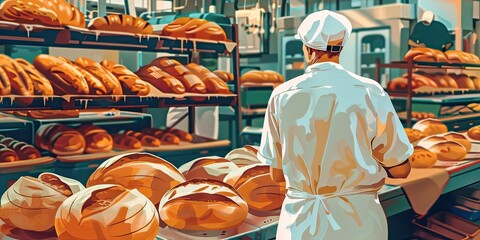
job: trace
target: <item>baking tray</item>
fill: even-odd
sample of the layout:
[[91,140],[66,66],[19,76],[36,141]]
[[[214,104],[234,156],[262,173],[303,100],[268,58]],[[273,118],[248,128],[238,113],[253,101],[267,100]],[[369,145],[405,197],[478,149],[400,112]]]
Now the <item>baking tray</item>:
[[467,197],[461,195],[457,195],[456,198],[455,202],[460,205],[463,206],[467,207],[474,210],[480,210],[480,199],[478,199]]
[[245,222],[251,225],[258,227],[260,230],[260,238],[258,239],[274,239],[276,236],[278,224],[280,216],[280,210],[272,212],[267,212],[260,215],[260,214],[255,215],[250,213],[249,213]]
[[437,229],[441,231],[446,231],[455,232],[467,235],[471,239],[476,240],[480,239],[480,225],[457,216],[448,212],[441,212],[431,216],[427,219],[427,223],[431,226],[432,229]]
[[157,236],[157,240],[196,240],[200,239],[205,240],[217,240],[221,239],[236,240],[254,240],[259,239],[258,236],[259,228],[249,224],[244,223],[236,228],[227,230],[211,231],[181,231],[167,227],[164,228],[160,227]]
[[480,219],[480,210],[476,210],[468,208],[468,207],[458,205],[454,205],[449,208],[449,210],[450,212],[468,220],[472,221],[476,221]]
[[465,234],[456,231],[441,227],[435,224],[433,225],[424,219],[414,219],[413,222],[414,225],[418,235],[418,232],[424,232],[429,235],[439,236],[439,235],[443,237],[439,239],[452,240],[466,240],[470,238]]

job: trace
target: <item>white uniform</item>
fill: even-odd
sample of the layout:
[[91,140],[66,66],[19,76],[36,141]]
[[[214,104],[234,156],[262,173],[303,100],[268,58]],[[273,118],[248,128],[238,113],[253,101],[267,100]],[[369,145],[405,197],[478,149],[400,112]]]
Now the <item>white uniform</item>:
[[356,75],[345,70],[336,63],[326,62],[312,65],[306,69],[306,73],[277,87],[271,96],[265,119],[261,144],[258,156],[261,161],[270,166],[283,169],[289,191],[284,201],[278,226],[277,239],[323,239],[330,240],[352,239],[387,240],[387,223],[376,192],[383,186],[386,173],[382,166],[389,167],[399,165],[412,154],[413,149],[396,114],[389,97],[377,82]]

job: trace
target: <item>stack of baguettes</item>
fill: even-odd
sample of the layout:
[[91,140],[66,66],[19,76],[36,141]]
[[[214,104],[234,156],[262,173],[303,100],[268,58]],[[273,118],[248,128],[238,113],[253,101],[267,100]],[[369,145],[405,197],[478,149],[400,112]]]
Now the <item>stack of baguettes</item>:
[[405,55],[404,60],[407,61],[411,60],[421,62],[428,62],[451,63],[476,64],[480,64],[480,58],[474,54],[461,51],[457,50],[451,50],[444,52],[435,49],[427,48],[413,48]]

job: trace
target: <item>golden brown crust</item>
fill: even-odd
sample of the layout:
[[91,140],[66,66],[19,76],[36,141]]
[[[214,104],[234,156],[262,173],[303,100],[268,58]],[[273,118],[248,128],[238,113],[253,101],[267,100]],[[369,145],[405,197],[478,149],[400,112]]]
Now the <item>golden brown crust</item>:
[[117,78],[110,72],[101,65],[93,60],[88,58],[83,57],[75,59],[75,64],[84,69],[91,74],[97,78],[103,84],[107,91],[107,94],[114,95],[122,95],[123,93],[121,85]]
[[29,96],[34,95],[34,87],[32,79],[30,77],[17,62],[12,59],[6,55],[0,54],[0,61],[1,67],[6,74],[10,82],[11,88],[11,94],[14,94],[24,96]]
[[108,152],[112,150],[113,146],[113,139],[111,135],[104,129],[94,125],[83,125],[75,129],[82,134],[86,141],[86,145],[85,152],[87,153],[91,153]]
[[471,59],[470,58],[470,57],[466,55],[463,51],[455,50],[448,50],[450,51],[446,51],[445,54],[447,58],[450,63],[469,63]]
[[171,23],[164,27],[162,31],[162,35],[175,37],[182,38],[193,38],[213,40],[220,41],[227,41],[226,35],[222,28],[216,23],[201,19],[183,18],[178,18]]
[[203,157],[191,161],[181,166],[179,169],[187,180],[198,179],[210,179],[215,180],[222,181],[227,174],[232,171],[238,168],[234,163],[226,159],[217,157]]
[[101,65],[111,72],[120,82],[123,88],[124,94],[131,94],[144,96],[150,94],[150,87],[146,82],[142,80],[135,74],[129,70],[124,66],[108,60],[101,61]]
[[126,134],[114,134],[112,135],[113,139],[113,147],[117,149],[128,150],[135,150],[143,148],[141,142],[137,139],[133,137],[125,135]]
[[271,81],[271,77],[268,76],[270,75],[266,73],[258,70],[253,70],[246,73],[241,76],[241,82],[244,83],[249,82],[258,83],[262,83],[269,82],[270,79]]
[[181,81],[185,88],[187,92],[198,93],[206,93],[207,90],[205,85],[200,78],[195,75],[183,65],[177,61],[172,59],[166,58],[159,58],[154,60],[151,64],[157,66],[169,74]]
[[177,129],[167,129],[169,130],[165,130],[165,131],[174,135],[178,137],[182,141],[188,142],[192,142],[193,141],[193,137],[190,133]]
[[470,128],[467,133],[470,138],[474,140],[480,141],[480,126],[475,126],[471,128]]
[[225,82],[227,83],[233,81],[234,79],[234,77],[232,73],[226,71],[218,70],[214,70],[216,71],[212,72]]
[[455,74],[450,74],[451,77],[454,78],[457,83],[459,88],[467,89],[471,90],[475,90],[476,88],[474,83],[472,79],[467,76],[468,75],[462,74],[457,75]]
[[181,81],[172,76],[158,67],[150,64],[140,68],[136,73],[141,79],[151,84],[156,88],[161,91],[165,93],[183,94],[187,91]]
[[4,149],[0,149],[0,163],[5,162],[12,162],[20,160],[16,152],[11,149],[7,148],[2,148]]
[[67,63],[74,68],[79,71],[84,78],[89,88],[89,94],[92,95],[105,95],[107,94],[107,90],[106,88],[100,80],[94,76],[84,69],[75,64],[71,61],[67,59],[62,57],[57,57],[61,60]]
[[412,143],[422,139],[423,138],[427,137],[426,136],[424,133],[418,130],[409,128],[406,128],[404,129],[411,144]]
[[448,140],[457,142],[464,146],[467,152],[469,152],[471,149],[472,145],[470,141],[462,134],[454,132],[450,132],[443,135],[443,137],[447,139]]
[[146,21],[139,17],[135,17],[128,15],[122,14],[120,15],[110,15],[103,17],[98,17],[92,20],[89,24],[88,29],[92,30],[113,31],[126,32],[140,34],[153,34],[153,27]]
[[458,85],[456,81],[451,76],[444,74],[437,74],[432,77],[433,79],[439,86],[449,88],[458,88]]
[[181,139],[177,136],[173,134],[159,129],[153,128],[142,129],[142,133],[159,138],[162,143],[163,144],[167,145],[172,144],[176,145],[180,143]]
[[437,160],[437,158],[436,154],[424,148],[419,146],[415,146],[414,148],[414,152],[410,158],[409,159],[410,163],[413,168],[429,168],[434,166]]
[[38,148],[49,151],[56,155],[66,156],[69,155],[78,155],[84,153],[85,147],[86,145],[84,137],[77,131],[64,125],[55,123],[55,124],[42,125],[38,130],[35,136],[35,144]]
[[2,66],[0,66],[0,96],[10,95],[11,93],[11,86],[10,81],[8,76],[7,71],[4,70]]
[[133,137],[137,139],[141,142],[142,146],[147,147],[158,147],[161,145],[161,141],[157,138],[149,135],[143,134],[144,133],[129,130],[124,132],[125,135]]
[[38,149],[24,142],[19,142],[15,144],[14,144],[11,149],[15,151],[17,154],[19,158],[19,160],[24,160],[40,158],[41,156],[41,154]]
[[405,61],[414,60],[412,61],[427,62],[448,62],[447,58],[444,53],[438,50],[433,49],[429,48],[413,48],[405,55],[404,59]]
[[447,133],[449,131],[448,130],[447,126],[438,120],[434,119],[424,119],[419,121],[412,127],[412,128],[420,131],[424,133],[428,136],[439,134]]
[[47,77],[50,81],[54,90],[57,95],[71,94],[82,95],[87,95],[89,92],[89,87],[85,79],[79,71],[67,63],[60,59],[56,57],[42,54],[37,56],[34,61],[34,65],[37,69],[40,72]]
[[53,88],[49,80],[42,74],[31,64],[25,60],[23,59],[15,59],[15,60],[22,68],[30,78],[32,80],[34,87],[34,94],[39,95],[50,96],[54,94]]
[[209,93],[229,94],[231,93],[226,83],[216,75],[203,66],[199,65],[195,63],[190,63],[185,66],[190,70],[190,71],[200,78],[205,85]]
[[465,148],[459,143],[452,141],[446,141],[435,144],[429,150],[436,154],[438,159],[438,160],[447,161],[459,161],[463,160],[466,156],[467,152]]

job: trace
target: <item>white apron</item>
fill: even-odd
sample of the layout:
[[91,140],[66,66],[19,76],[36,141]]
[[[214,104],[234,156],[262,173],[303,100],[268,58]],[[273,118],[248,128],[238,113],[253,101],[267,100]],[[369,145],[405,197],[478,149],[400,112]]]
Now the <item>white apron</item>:
[[352,240],[356,239],[363,240],[387,240],[388,238],[386,217],[380,204],[376,192],[355,192],[343,194],[315,195],[296,190],[289,190],[283,204],[278,227],[276,239],[280,240],[299,239],[313,239],[338,240],[345,239]]

